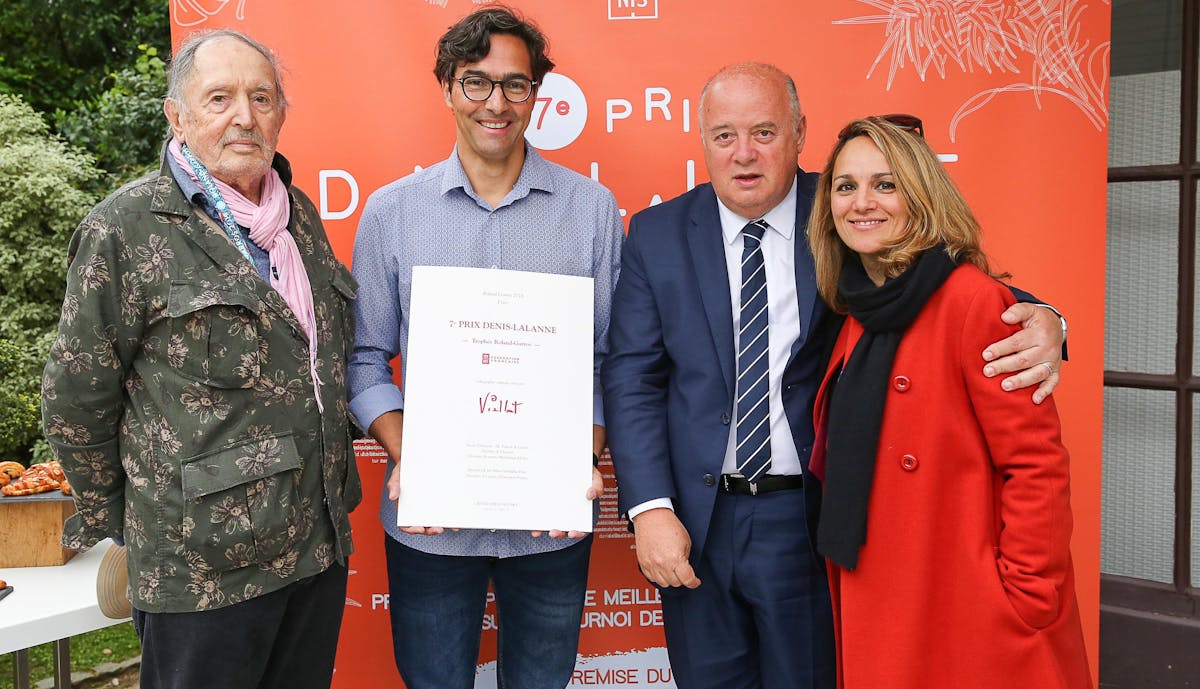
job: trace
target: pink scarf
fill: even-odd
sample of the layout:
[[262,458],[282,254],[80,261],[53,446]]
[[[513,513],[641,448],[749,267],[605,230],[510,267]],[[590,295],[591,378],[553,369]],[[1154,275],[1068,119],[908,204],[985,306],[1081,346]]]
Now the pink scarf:
[[[318,409],[323,412],[317,366],[317,346],[315,316],[311,286],[295,239],[287,229],[290,212],[290,205],[287,190],[277,172],[272,167],[263,179],[260,203],[256,205],[234,188],[213,176],[213,180],[239,225],[249,228],[249,239],[269,254],[271,273],[270,284],[282,297],[297,318],[309,342],[310,368]],[[180,167],[199,185],[203,187],[187,159],[183,156],[179,141],[173,138],[167,147]]]

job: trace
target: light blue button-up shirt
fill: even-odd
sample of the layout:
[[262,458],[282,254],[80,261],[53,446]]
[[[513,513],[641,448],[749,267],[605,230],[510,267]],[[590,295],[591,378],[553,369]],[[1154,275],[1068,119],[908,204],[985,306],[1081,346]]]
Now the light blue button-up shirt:
[[[364,209],[355,241],[353,272],[360,286],[355,307],[357,324],[355,349],[348,366],[350,410],[364,430],[381,414],[404,408],[403,391],[394,384],[390,362],[398,353],[406,366],[412,267],[421,265],[494,268],[589,277],[594,278],[594,424],[604,425],[599,370],[606,352],[612,293],[618,277],[623,226],[614,197],[605,187],[564,167],[545,160],[527,144],[525,162],[514,187],[495,209],[475,193],[455,150],[448,159],[400,179],[372,193]],[[395,504],[387,497],[385,483],[379,515],[387,533],[405,545],[426,552],[445,555],[511,557],[562,549],[576,542],[569,539],[532,538],[527,531],[462,530],[433,536],[403,534],[398,530]]]

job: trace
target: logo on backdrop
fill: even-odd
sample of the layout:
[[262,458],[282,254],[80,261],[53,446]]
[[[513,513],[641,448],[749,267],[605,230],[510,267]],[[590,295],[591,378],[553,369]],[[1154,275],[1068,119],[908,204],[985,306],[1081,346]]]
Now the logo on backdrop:
[[609,20],[632,19],[658,19],[658,0],[608,0],[608,16]]
[[541,150],[556,150],[566,147],[577,139],[584,129],[588,114],[587,101],[581,89],[573,80],[561,74],[552,72],[546,74],[538,89],[530,124],[525,134],[530,144]]
[[[213,16],[219,13],[228,6],[231,0],[171,0],[170,7],[171,17],[174,23],[181,27],[190,27],[197,26],[206,22]],[[245,20],[245,7],[247,0],[238,0],[234,6],[236,19],[240,21]]]

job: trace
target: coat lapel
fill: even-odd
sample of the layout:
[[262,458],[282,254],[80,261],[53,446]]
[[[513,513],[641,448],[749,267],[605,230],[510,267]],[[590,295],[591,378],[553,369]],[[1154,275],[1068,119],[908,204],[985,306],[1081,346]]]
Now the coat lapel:
[[226,236],[222,228],[191,204],[174,181],[169,168],[164,163],[150,203],[151,211],[158,214],[174,215],[183,219],[177,225],[177,231],[182,232],[194,244],[210,257],[214,263],[225,272],[241,276],[245,270],[238,265],[246,262],[237,249]]
[[708,195],[697,203],[692,213],[688,236],[688,241],[701,299],[723,376],[730,396],[733,396],[735,376],[732,325],[731,315],[732,309],[723,241],[715,194],[708,188]]
[[[164,159],[150,205],[152,212],[177,216],[183,219],[175,228],[212,259],[223,272],[235,278],[236,282],[255,294],[274,316],[288,324],[297,338],[306,339],[298,320],[279,293],[259,277],[255,267],[246,260],[226,235],[223,228],[197,208],[191,205],[175,182]],[[312,258],[298,238],[298,244],[307,268],[311,266]],[[291,203],[291,215],[295,216],[297,209],[296,203]],[[289,221],[289,226],[295,226],[296,220],[293,216]]]

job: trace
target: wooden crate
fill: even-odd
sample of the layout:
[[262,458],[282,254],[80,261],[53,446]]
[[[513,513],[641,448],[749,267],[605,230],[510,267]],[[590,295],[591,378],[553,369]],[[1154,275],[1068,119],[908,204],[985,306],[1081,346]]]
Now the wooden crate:
[[45,494],[19,497],[0,496],[0,568],[13,567],[51,566],[65,564],[76,552],[60,546],[64,521],[76,511],[73,501],[56,490]]

